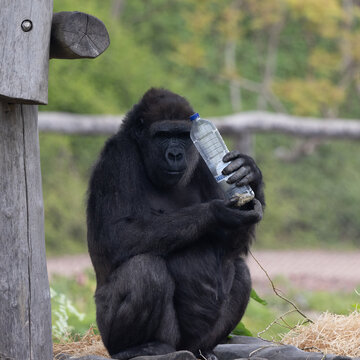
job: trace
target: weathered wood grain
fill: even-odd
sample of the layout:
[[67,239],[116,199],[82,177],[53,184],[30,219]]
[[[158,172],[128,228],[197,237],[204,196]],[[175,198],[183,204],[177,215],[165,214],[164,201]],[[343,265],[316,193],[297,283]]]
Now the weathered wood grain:
[[43,224],[43,202],[42,198],[40,164],[37,124],[37,107],[32,105],[8,104],[0,101],[0,132],[1,136],[0,149],[0,262],[0,358],[5,358],[27,360],[52,360],[51,320],[50,297],[46,267],[45,248]]
[[[52,14],[52,0],[1,0],[0,11],[0,98],[13,102],[24,103],[44,104],[47,103],[49,46]],[[30,20],[32,25],[32,29],[26,32],[22,29],[21,25],[24,20]]]
[[60,12],[58,13],[54,13],[53,18],[51,32],[50,54],[50,58],[66,59],[89,58],[94,58],[98,56],[106,50],[110,43],[109,36],[105,26],[102,21],[95,17],[81,12]]

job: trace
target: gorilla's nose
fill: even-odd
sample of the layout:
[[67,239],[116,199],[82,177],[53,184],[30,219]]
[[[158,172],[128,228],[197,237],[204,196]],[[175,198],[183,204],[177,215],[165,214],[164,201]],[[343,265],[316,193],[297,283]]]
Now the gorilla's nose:
[[170,164],[181,162],[184,156],[183,152],[180,150],[173,148],[172,149],[168,149],[166,152],[166,158]]

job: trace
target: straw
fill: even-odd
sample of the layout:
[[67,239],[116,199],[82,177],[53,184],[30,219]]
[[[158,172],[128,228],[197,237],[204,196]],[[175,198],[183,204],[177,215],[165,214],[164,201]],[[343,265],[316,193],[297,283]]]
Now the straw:
[[337,315],[326,312],[321,315],[315,323],[304,325],[298,325],[288,333],[284,335],[281,342],[284,344],[293,345],[305,351],[319,351],[325,354],[332,354],[344,356],[355,357],[360,356],[360,312],[357,310],[348,315]]
[[[346,316],[333,314],[328,312],[322,313],[316,322],[305,325],[299,325],[283,336],[281,343],[288,345],[293,345],[300,349],[310,352],[318,351],[327,354],[332,354],[344,356],[355,357],[360,356],[360,312],[357,310]],[[83,337],[76,338],[58,343],[54,343],[54,360],[57,360],[60,354],[67,354],[73,356],[99,355],[109,359],[110,357],[103,344],[100,335],[96,335],[92,326]]]
[[73,339],[60,341],[59,343],[54,343],[53,348],[54,356],[54,360],[60,359],[60,354],[66,354],[78,357],[88,355],[95,355],[102,356],[106,358],[110,358],[108,353],[104,346],[100,335],[95,334],[94,327],[91,327],[84,336],[80,337],[73,337]]

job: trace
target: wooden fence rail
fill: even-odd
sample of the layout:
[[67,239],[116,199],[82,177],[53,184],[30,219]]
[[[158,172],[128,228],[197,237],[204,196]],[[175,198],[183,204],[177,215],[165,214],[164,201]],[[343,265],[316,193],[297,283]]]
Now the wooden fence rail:
[[[219,117],[209,117],[218,127],[223,134],[230,135],[237,137],[243,133],[268,132],[273,132],[282,133],[294,136],[322,138],[347,139],[360,139],[360,120],[336,119],[323,119],[300,117],[277,113],[259,112],[244,112],[227,116]],[[67,113],[47,112],[39,112],[39,129],[43,132],[51,132],[67,134],[97,135],[101,134],[108,135],[115,133],[122,122],[123,116],[95,115],[80,115]]]

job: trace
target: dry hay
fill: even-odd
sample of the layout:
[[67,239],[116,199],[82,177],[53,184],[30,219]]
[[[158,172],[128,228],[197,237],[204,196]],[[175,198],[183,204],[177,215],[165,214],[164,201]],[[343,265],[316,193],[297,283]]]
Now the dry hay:
[[360,356],[360,311],[355,311],[349,315],[337,315],[326,312],[321,315],[315,323],[306,325],[299,325],[292,329],[289,333],[285,334],[281,342],[284,344],[293,345],[305,351],[319,351],[325,354],[333,354],[352,357]]
[[62,340],[58,343],[54,343],[53,348],[54,356],[54,360],[58,359],[60,354],[66,354],[78,357],[88,355],[95,355],[102,356],[106,358],[110,358],[110,357],[102,342],[100,335],[96,335],[92,326],[85,335],[81,337],[75,337],[69,340]]
[[[311,352],[315,351],[319,351],[325,354],[333,354],[352,357],[356,357],[360,356],[360,311],[355,311],[349,315],[337,315],[326,312],[321,315],[316,322],[306,325],[299,325],[283,336],[281,344],[293,345],[300,349]],[[110,358],[103,344],[100,335],[94,334],[94,328],[90,328],[88,332],[83,337],[76,339],[74,338],[69,341],[60,341],[60,343],[54,343],[54,360],[57,360],[58,354],[67,354],[80,357],[91,354]]]

